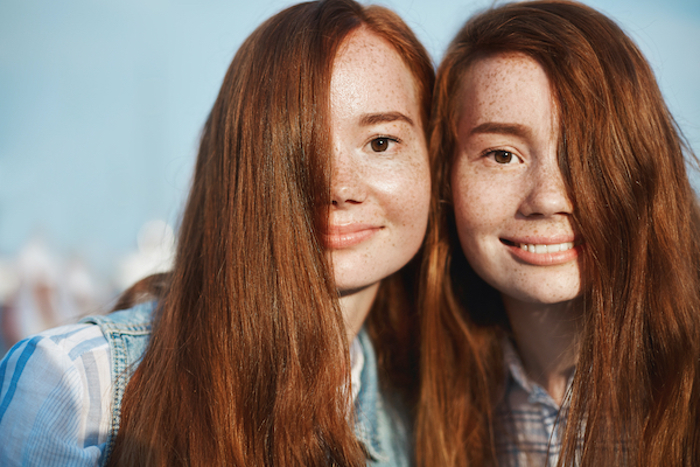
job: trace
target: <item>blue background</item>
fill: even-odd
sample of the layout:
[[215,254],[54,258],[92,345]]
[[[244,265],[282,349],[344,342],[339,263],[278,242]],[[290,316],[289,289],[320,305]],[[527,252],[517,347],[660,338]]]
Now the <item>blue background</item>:
[[[277,0],[238,1],[130,0],[5,0],[0,3],[0,259],[11,260],[29,239],[40,234],[58,256],[81,256],[98,275],[109,275],[118,260],[136,248],[137,231],[147,220],[158,218],[176,224],[188,186],[202,124],[214,100],[224,74],[238,46],[259,23],[292,2]],[[696,0],[609,0],[586,2],[616,19],[641,47],[654,68],[670,108],[696,152],[700,149],[700,2]],[[485,1],[419,0],[402,2],[396,1],[380,2],[397,11],[417,33],[437,63],[452,36],[470,14],[491,4]],[[692,176],[695,188],[700,186],[697,175]]]

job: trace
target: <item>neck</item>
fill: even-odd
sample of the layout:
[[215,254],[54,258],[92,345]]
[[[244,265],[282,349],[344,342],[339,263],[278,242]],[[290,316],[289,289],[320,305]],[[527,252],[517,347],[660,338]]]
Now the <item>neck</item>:
[[510,322],[518,352],[529,377],[544,388],[560,406],[567,390],[567,384],[576,364],[582,321],[579,302],[575,300],[553,304],[539,304],[527,303],[503,297],[504,305]]
[[348,343],[352,342],[361,328],[367,316],[376,297],[379,286],[379,282],[361,289],[350,291],[341,291],[339,301],[345,322],[347,333]]

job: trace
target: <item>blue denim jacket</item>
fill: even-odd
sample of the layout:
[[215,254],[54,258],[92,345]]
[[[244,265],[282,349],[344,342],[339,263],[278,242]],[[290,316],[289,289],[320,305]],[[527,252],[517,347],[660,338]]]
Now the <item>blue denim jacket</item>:
[[[411,460],[408,423],[406,413],[388,399],[380,392],[377,370],[376,357],[371,341],[363,329],[358,335],[364,356],[364,365],[361,376],[361,388],[355,403],[356,422],[355,427],[356,436],[363,442],[368,458],[367,465],[377,467],[410,466]],[[105,464],[112,451],[120,423],[121,403],[126,385],[145,352],[151,333],[152,317],[155,301],[138,305],[128,310],[118,311],[105,316],[96,316],[85,318],[82,322],[96,324],[100,327],[110,345],[112,364],[112,427],[102,459],[101,465]]]

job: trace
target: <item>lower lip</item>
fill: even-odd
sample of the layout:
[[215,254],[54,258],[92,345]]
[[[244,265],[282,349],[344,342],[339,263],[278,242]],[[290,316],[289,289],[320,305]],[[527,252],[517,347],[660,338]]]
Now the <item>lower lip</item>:
[[324,240],[326,247],[333,250],[337,250],[349,248],[357,245],[365,241],[375,235],[380,230],[377,228],[369,228],[346,233],[325,235]]
[[510,245],[505,245],[515,257],[528,264],[539,266],[550,266],[564,264],[576,260],[580,254],[582,245],[575,246],[575,247],[568,250],[550,253],[543,253],[539,254],[524,250],[518,246]]

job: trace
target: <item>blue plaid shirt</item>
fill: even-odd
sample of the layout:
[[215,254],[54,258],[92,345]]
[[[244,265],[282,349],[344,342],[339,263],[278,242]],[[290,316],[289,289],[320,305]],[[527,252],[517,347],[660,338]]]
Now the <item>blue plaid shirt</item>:
[[[546,467],[553,467],[557,464],[561,447],[561,435],[566,422],[564,415],[559,419],[559,406],[541,386],[530,380],[518,355],[510,341],[506,339],[504,343],[504,362],[508,372],[504,395],[496,410],[497,433],[496,438],[496,448],[500,467]],[[567,382],[570,388],[572,378]]]

